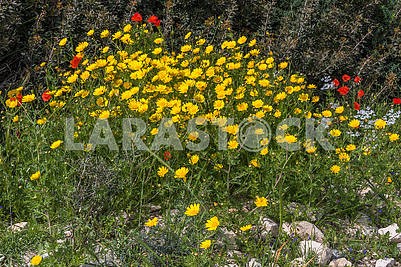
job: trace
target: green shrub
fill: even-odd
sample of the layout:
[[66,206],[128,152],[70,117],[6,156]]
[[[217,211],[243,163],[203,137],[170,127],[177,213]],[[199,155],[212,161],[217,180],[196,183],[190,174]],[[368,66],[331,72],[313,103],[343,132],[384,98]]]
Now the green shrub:
[[115,30],[119,23],[126,22],[136,10],[147,16],[156,14],[162,19],[164,35],[171,49],[177,49],[181,45],[180,40],[189,31],[202,36],[212,42],[219,43],[228,36],[243,34],[256,34],[272,50],[283,59],[290,58],[296,70],[305,74],[314,82],[319,84],[322,77],[327,75],[338,76],[345,72],[364,76],[366,87],[372,87],[386,101],[386,95],[399,96],[400,72],[400,6],[399,1],[333,1],[329,0],[297,1],[263,1],[259,0],[245,1],[223,0],[193,1],[92,1],[83,2],[67,1],[52,2],[44,1],[2,1],[1,22],[2,31],[0,56],[4,59],[4,67],[0,69],[0,75],[5,78],[2,87],[12,87],[19,78],[36,87],[44,81],[42,76],[33,71],[33,66],[52,57],[52,45],[59,36],[69,36],[73,41],[81,38],[87,28]]
[[[221,44],[213,44],[197,34],[188,33],[176,41],[164,38],[161,28],[148,22],[130,22],[115,31],[107,28],[84,30],[79,39],[72,39],[63,34],[56,39],[51,59],[35,68],[43,75],[45,87],[19,86],[0,95],[2,135],[0,146],[0,217],[3,223],[1,231],[6,233],[0,241],[1,247],[6,247],[9,263],[29,246],[38,253],[49,251],[49,256],[42,264],[80,265],[94,251],[99,257],[99,241],[115,248],[123,263],[158,264],[165,261],[180,266],[193,263],[221,263],[226,252],[239,245],[242,251],[263,257],[264,262],[288,263],[288,257],[273,256],[270,249],[281,250],[287,242],[293,251],[286,255],[295,256],[297,243],[291,236],[259,238],[260,217],[269,217],[278,222],[309,219],[308,210],[313,207],[318,222],[330,222],[356,216],[361,211],[372,215],[378,224],[388,224],[400,215],[395,205],[399,197],[399,168],[400,130],[397,126],[401,112],[396,104],[377,103],[370,109],[372,103],[362,89],[363,84],[358,77],[344,75],[334,82],[323,103],[316,85],[312,84],[287,60],[282,60],[256,39],[221,31],[220,37],[227,36]],[[13,233],[5,228],[9,223],[28,220],[29,229],[22,231],[22,241],[36,233],[37,244],[28,239],[21,247],[15,247]],[[146,129],[136,140],[123,126],[124,118],[142,119]],[[151,148],[155,140],[163,140],[164,131],[176,132],[183,150],[162,142],[161,147]],[[203,139],[202,131],[209,133],[209,144],[198,152],[187,146]],[[306,208],[299,214],[286,208],[294,203]],[[309,130],[311,126],[324,132],[323,140]],[[223,232],[224,228],[238,235],[232,238]],[[361,190],[371,189],[366,198],[361,196]],[[116,141],[99,144],[107,136]],[[83,144],[78,148],[72,149],[71,141]],[[332,150],[323,145],[325,139],[333,145]],[[93,133],[96,126],[102,126],[103,132]],[[140,140],[149,149],[138,149]],[[188,129],[194,118],[197,128]],[[73,229],[73,234],[65,235],[65,229]],[[385,210],[377,216],[377,207]],[[273,134],[268,134],[267,123]],[[131,132],[139,132],[139,126]],[[66,240],[59,243],[60,236]]]

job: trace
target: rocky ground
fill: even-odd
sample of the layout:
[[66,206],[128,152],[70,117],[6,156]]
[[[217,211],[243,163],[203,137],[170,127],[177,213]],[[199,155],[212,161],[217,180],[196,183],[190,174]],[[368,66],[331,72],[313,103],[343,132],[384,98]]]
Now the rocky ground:
[[[285,221],[282,226],[282,232],[297,241],[297,246],[299,257],[291,259],[284,266],[298,267],[305,266],[328,266],[332,267],[353,266],[371,266],[382,267],[401,266],[401,262],[397,259],[386,257],[380,258],[374,251],[369,249],[370,244],[366,244],[366,249],[362,252],[368,256],[355,262],[353,259],[347,259],[346,254],[342,250],[331,244],[327,240],[324,229],[319,229],[314,223],[306,221],[296,221],[291,223]],[[396,223],[391,224],[386,227],[380,228],[372,224],[372,220],[366,215],[361,213],[356,221],[352,223],[348,221],[344,220],[342,224],[343,230],[342,234],[350,237],[362,234],[373,240],[387,237],[389,241],[396,244],[401,254],[401,235],[399,227]],[[97,257],[89,256],[86,264],[81,265],[81,267],[97,266],[121,266],[121,263],[116,254],[110,249],[98,246],[93,253]],[[231,249],[227,251],[227,261],[225,265],[217,264],[215,266],[235,267],[240,266],[235,259],[249,257],[245,252],[240,251],[236,245],[237,234],[233,231],[228,230],[224,227],[221,227],[221,232],[224,237],[225,242],[231,242]],[[279,224],[270,218],[265,217],[261,217],[258,224],[253,226],[251,230],[256,233],[259,239],[264,240],[277,237],[279,234]],[[22,231],[28,227],[28,222],[20,222],[9,227],[9,231],[15,232]],[[253,267],[266,266],[261,264],[262,260],[255,258],[250,258],[247,262],[246,267]],[[61,244],[74,238],[72,230],[66,230],[64,233],[64,239],[57,240],[57,243]],[[34,255],[34,253],[27,252],[24,258],[26,266],[30,266],[30,260]],[[277,251],[272,250],[270,255],[280,256],[281,248]],[[144,227],[141,233],[145,235],[149,234],[149,228]],[[159,206],[151,206],[156,213],[160,211]],[[159,227],[163,227],[163,217],[159,215],[160,224]],[[6,257],[0,254],[0,266]],[[50,252],[40,255],[44,258],[49,257]],[[269,266],[274,267],[281,266],[272,262]],[[173,216],[178,213],[178,210],[171,210]],[[162,244],[163,240],[156,240]],[[219,242],[215,244],[219,247]]]

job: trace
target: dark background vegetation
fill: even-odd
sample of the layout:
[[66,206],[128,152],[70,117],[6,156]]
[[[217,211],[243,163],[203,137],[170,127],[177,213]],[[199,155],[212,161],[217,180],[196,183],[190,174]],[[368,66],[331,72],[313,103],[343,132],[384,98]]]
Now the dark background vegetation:
[[384,100],[401,96],[400,86],[401,82],[401,1],[397,0],[273,0],[269,1],[263,0],[139,0],[135,1],[121,0],[88,0],[84,1],[66,0],[0,0],[0,88],[4,90],[21,85],[30,88],[45,87],[44,75],[36,72],[34,66],[41,62],[50,60],[53,48],[62,37],[67,37],[75,43],[91,28],[116,30],[121,23],[128,22],[131,15],[135,12],[140,12],[145,19],[154,13],[162,20],[162,30],[171,49],[176,49],[180,44],[181,37],[191,30],[194,35],[204,35],[208,40],[217,43],[225,38],[236,37],[242,34],[249,36],[257,36],[266,48],[273,51],[279,58],[291,60],[293,69],[307,75],[310,81],[317,83],[326,75],[333,77],[346,73],[362,76],[367,89],[375,90]]

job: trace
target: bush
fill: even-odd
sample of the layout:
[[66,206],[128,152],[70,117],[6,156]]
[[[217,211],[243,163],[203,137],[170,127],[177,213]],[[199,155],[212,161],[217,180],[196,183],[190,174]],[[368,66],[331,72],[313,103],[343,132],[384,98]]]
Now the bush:
[[[116,243],[121,261],[146,263],[157,265],[167,261],[180,267],[185,262],[215,262],[238,242],[243,249],[263,256],[266,263],[272,261],[269,242],[279,249],[281,244],[271,237],[259,239],[253,225],[261,228],[259,218],[267,216],[282,223],[307,216],[307,211],[298,216],[285,208],[294,202],[318,210],[316,220],[353,217],[360,211],[375,213],[378,206],[385,207],[385,216],[375,216],[380,224],[388,224],[392,217],[400,217],[393,205],[399,197],[398,161],[400,144],[398,122],[401,113],[398,98],[391,104],[377,104],[372,108],[359,76],[344,75],[326,84],[325,102],[321,102],[316,86],[295,70],[290,61],[282,60],[252,37],[229,35],[221,44],[215,45],[190,32],[177,42],[183,44],[171,51],[155,16],[150,22],[130,22],[119,30],[91,29],[79,39],[57,38],[51,60],[35,69],[45,77],[46,88],[16,88],[1,95],[3,135],[0,145],[0,172],[5,179],[0,179],[0,218],[5,222],[25,220],[41,229],[50,225],[64,233],[64,227],[74,229],[73,246],[59,245],[56,232],[53,253],[49,260],[69,262],[75,256],[74,265],[79,265],[89,247],[102,240]],[[238,233],[238,237],[228,237],[223,228]],[[367,187],[374,192],[365,197],[360,196]],[[58,250],[59,246],[73,252],[71,256]],[[11,250],[21,250],[13,245],[6,245]],[[8,244],[8,236],[0,242]],[[280,265],[288,259],[280,258]],[[38,238],[45,238],[44,232]]]
[[134,1],[120,1],[50,2],[46,1],[2,2],[2,26],[5,33],[0,41],[4,45],[0,55],[6,63],[0,72],[6,82],[1,86],[7,88],[17,84],[17,79],[23,79],[25,84],[40,85],[44,79],[33,71],[33,66],[52,57],[52,45],[59,36],[68,36],[73,40],[80,39],[88,28],[115,30],[119,23],[126,22],[136,10],[148,17],[153,14],[158,14],[163,24],[163,32],[170,49],[174,50],[181,46],[180,40],[189,31],[201,36],[214,43],[221,43],[226,37],[253,33],[263,40],[266,46],[282,59],[290,58],[296,70],[305,74],[312,81],[320,86],[323,76],[338,76],[345,72],[363,76],[367,87],[372,88],[386,101],[386,95],[399,96],[400,72],[400,5],[399,1],[329,1],[262,1],[258,0],[246,1],[223,0],[193,1]]
[[[343,76],[343,86],[338,82],[340,94],[326,96],[330,106],[316,106],[320,97],[313,94],[317,85],[308,84],[303,76],[291,72],[292,66],[286,61],[279,62],[271,53],[265,56],[256,46],[256,39],[250,40],[243,36],[237,39],[224,41],[220,48],[209,44],[203,39],[187,34],[178,54],[169,52],[158,28],[127,24],[124,29],[113,33],[108,30],[89,32],[76,47],[73,42],[64,38],[54,52],[54,61],[41,68],[46,74],[49,89],[24,92],[22,87],[9,91],[4,99],[6,110],[4,124],[6,129],[4,147],[8,154],[5,159],[6,165],[20,167],[6,170],[11,176],[18,175],[11,183],[23,183],[32,189],[34,185],[17,177],[25,177],[29,171],[23,165],[43,166],[47,173],[57,174],[59,166],[53,165],[64,153],[48,148],[53,141],[55,148],[64,141],[69,150],[69,137],[84,144],[79,152],[67,152],[66,167],[79,165],[75,161],[89,153],[99,154],[106,162],[117,160],[113,167],[127,171],[118,151],[132,149],[130,144],[125,142],[127,137],[123,118],[135,117],[144,122],[131,122],[138,127],[147,126],[142,138],[145,146],[141,148],[135,143],[134,149],[141,149],[134,161],[143,160],[151,165],[144,164],[140,175],[154,186],[165,181],[164,171],[171,177],[180,178],[185,182],[188,174],[192,176],[191,186],[204,188],[202,182],[211,179],[209,186],[222,194],[222,198],[268,192],[277,193],[276,186],[285,184],[285,191],[279,193],[293,201],[313,201],[329,195],[331,180],[325,180],[333,164],[346,169],[349,161],[371,153],[371,144],[357,145],[358,156],[350,157],[354,149],[346,150],[346,145],[351,145],[359,139],[334,138],[336,153],[319,151],[319,144],[308,136],[306,118],[314,117],[322,127],[328,118],[334,118],[332,126],[344,134],[351,131],[347,125],[358,109],[368,107],[363,91],[357,89],[360,85],[359,78],[354,81],[347,75]],[[268,128],[259,120],[265,120],[276,133],[274,141],[267,148],[268,139],[257,139],[264,144],[255,154],[242,147],[249,141],[240,139],[244,125],[251,125],[262,136],[268,137]],[[119,190],[119,194],[109,196],[120,198],[125,186],[110,176],[112,169],[97,170],[103,174],[89,173],[89,177],[108,176],[113,182],[113,186],[96,182],[94,186],[101,190],[113,187],[112,191],[105,190],[104,194],[112,194],[113,190]],[[91,152],[92,141],[99,126],[104,131],[108,129],[109,120],[113,137],[105,147],[96,148],[95,152]],[[201,140],[203,131],[210,133],[210,145],[197,152],[187,147]],[[30,156],[30,151],[18,147],[22,144],[42,151],[44,159],[38,161],[37,156]],[[171,148],[164,138],[165,133],[170,135],[176,131],[180,138]],[[309,165],[325,153],[330,155],[326,162],[317,166]],[[165,155],[170,149],[179,150],[172,152],[174,160],[167,166],[165,162],[170,156]],[[346,190],[357,190],[359,183],[349,184],[343,180]],[[208,165],[214,168],[203,179],[199,176]],[[46,187],[58,187],[50,177],[44,180]],[[378,141],[389,139],[383,131],[373,138]],[[68,115],[73,119],[71,129],[63,125]],[[66,176],[65,188],[77,187]],[[307,177],[298,175],[305,169],[313,168]],[[92,191],[85,182],[78,182],[87,191]],[[228,145],[224,143],[223,133],[227,134]],[[90,199],[86,204],[97,203],[97,199]],[[71,169],[72,173],[85,173],[77,169]],[[290,122],[287,126],[284,119],[296,120]],[[65,128],[66,133],[58,132],[59,128]],[[113,202],[128,204],[122,199]],[[327,150],[328,146],[321,143],[322,149]],[[298,187],[300,182],[305,185],[304,189]],[[86,196],[78,198],[85,203]],[[56,202],[65,200],[54,197]],[[298,141],[303,146],[295,147]],[[176,125],[172,129],[165,125]],[[108,149],[117,151],[109,154]],[[381,118],[377,115],[371,121]],[[341,164],[336,163],[339,156]],[[21,188],[15,184],[10,187]],[[204,164],[197,164],[200,159]]]

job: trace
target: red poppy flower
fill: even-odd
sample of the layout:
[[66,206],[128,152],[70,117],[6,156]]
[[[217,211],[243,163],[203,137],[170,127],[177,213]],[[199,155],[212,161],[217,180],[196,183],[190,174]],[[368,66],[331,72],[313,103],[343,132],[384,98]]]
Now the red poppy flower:
[[169,161],[167,160],[171,159],[172,156],[170,152],[169,151],[165,151],[164,154],[164,160]]
[[359,83],[361,80],[362,79],[358,76],[355,76],[354,81],[355,83]]
[[16,97],[17,102],[18,100],[17,106],[21,106],[22,104],[22,98],[23,98],[22,94],[19,93]]
[[342,80],[345,82],[349,81],[351,78],[349,75],[345,74],[342,76]]
[[45,102],[48,102],[51,98],[52,97],[51,94],[48,93],[51,91],[47,90],[43,92],[41,98],[42,96],[42,100]]
[[393,104],[398,105],[400,105],[401,103],[401,98],[393,98]]
[[364,97],[364,93],[365,94],[363,90],[359,90],[357,94],[357,98],[360,99],[363,95]]
[[71,67],[71,68],[76,69],[78,66],[82,58],[83,57],[78,56],[74,56],[74,58],[70,61]]
[[354,104],[354,109],[356,110],[360,110],[360,104],[356,102],[354,102],[353,106]]
[[160,21],[157,16],[153,15],[150,17],[149,17],[147,21],[150,23],[152,23],[154,26],[159,27],[160,25]]
[[142,20],[142,16],[140,15],[141,14],[137,12],[131,17],[131,21],[136,22],[141,22]]
[[340,84],[339,80],[337,79],[335,79],[331,82],[333,82],[334,86],[338,87]]
[[350,87],[344,86],[343,86],[338,89],[337,90],[340,94],[341,95],[345,96],[346,95],[347,95],[350,89],[348,88]]

